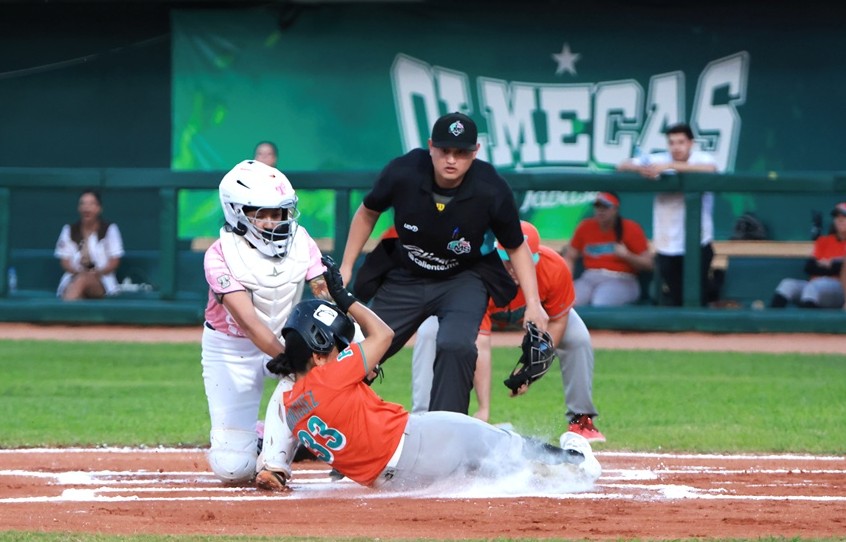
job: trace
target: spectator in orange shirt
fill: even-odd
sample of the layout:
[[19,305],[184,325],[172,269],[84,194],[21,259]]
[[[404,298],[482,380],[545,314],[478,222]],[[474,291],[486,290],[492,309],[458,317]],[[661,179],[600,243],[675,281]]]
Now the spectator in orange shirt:
[[772,308],[784,308],[790,301],[804,308],[829,308],[846,307],[844,300],[844,284],[841,279],[841,273],[846,252],[846,201],[837,204],[831,213],[834,218],[829,234],[818,237],[814,242],[813,255],[808,260],[805,266],[805,271],[809,276],[808,280],[784,278],[777,287],[771,303]]
[[619,213],[620,199],[614,192],[599,192],[594,203],[594,217],[585,219],[578,225],[564,255],[572,271],[579,257],[583,259],[584,272],[574,281],[576,293],[576,306],[592,305],[597,306],[617,306],[636,302],[642,295],[637,273],[653,269],[653,258],[648,246],[648,242],[641,226],[633,220],[623,218]]
[[841,265],[840,279],[841,287],[844,292],[844,300],[843,309],[846,310],[846,265]]

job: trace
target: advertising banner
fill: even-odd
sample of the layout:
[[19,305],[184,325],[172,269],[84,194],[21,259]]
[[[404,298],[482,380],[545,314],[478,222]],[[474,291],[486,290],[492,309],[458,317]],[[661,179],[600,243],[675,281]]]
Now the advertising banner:
[[[226,170],[252,155],[254,144],[267,139],[279,145],[279,167],[299,190],[304,223],[314,237],[331,237],[335,206],[331,194],[299,185],[294,172],[356,170],[378,172],[391,158],[426,144],[431,125],[443,112],[460,111],[472,116],[479,126],[481,148],[478,155],[504,172],[596,172],[599,191],[603,175],[634,154],[665,148],[664,128],[682,120],[693,127],[699,148],[713,154],[723,172],[811,171],[842,169],[842,160],[825,144],[846,118],[832,97],[846,82],[832,52],[843,50],[846,39],[835,19],[770,10],[762,15],[746,5],[722,5],[718,14],[697,9],[613,4],[613,11],[588,3],[580,6],[519,4],[469,12],[413,4],[295,5],[280,9],[176,11],[173,17],[173,168],[181,170]],[[544,238],[567,239],[588,209],[594,193],[561,191],[522,194],[521,215],[537,224]],[[214,235],[220,224],[216,194],[184,193],[180,215],[180,236]],[[752,196],[721,195],[717,211],[731,217],[757,206]],[[631,194],[627,215],[639,219],[649,233],[651,197]],[[784,33],[792,20],[792,31],[801,34],[801,46]]]

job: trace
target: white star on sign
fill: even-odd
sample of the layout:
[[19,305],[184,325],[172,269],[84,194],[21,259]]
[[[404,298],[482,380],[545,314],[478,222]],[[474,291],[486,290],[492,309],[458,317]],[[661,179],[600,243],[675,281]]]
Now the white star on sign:
[[578,74],[575,68],[575,64],[580,58],[581,54],[571,52],[570,48],[568,43],[564,43],[561,52],[556,54],[551,55],[558,65],[555,74],[560,75],[567,72],[573,75]]

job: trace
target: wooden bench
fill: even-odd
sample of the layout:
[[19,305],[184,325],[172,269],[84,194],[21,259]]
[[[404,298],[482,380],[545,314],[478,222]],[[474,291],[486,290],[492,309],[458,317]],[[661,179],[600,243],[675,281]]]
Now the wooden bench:
[[715,255],[711,266],[717,269],[727,269],[730,257],[757,257],[780,258],[800,258],[805,259],[811,256],[813,251],[813,241],[759,241],[732,240],[728,241],[714,241],[713,246]]
[[[712,242],[715,254],[712,264],[713,269],[724,273],[725,277],[721,297],[747,306],[757,301],[768,302],[778,281],[786,277],[802,278],[804,261],[812,253],[813,241],[744,241],[724,240]],[[654,303],[654,292],[658,285],[653,284],[654,273],[639,273],[642,290],[642,295],[639,304],[646,305]],[[194,238],[190,246],[193,251],[205,251],[217,238],[211,237]],[[569,239],[544,239],[542,243],[562,254]],[[316,242],[321,251],[325,253],[333,250],[334,243],[332,238],[316,238]],[[365,253],[371,251],[379,239],[370,239],[363,249]],[[580,272],[580,267],[575,270],[577,277]],[[734,261],[734,266],[730,269],[730,261]]]
[[711,267],[716,271],[722,271],[724,277],[720,295],[721,299],[738,303],[742,306],[755,306],[768,305],[779,282],[785,278],[805,278],[804,266],[807,258],[811,256],[813,249],[813,241],[715,241],[713,245],[715,254]]
[[[804,278],[803,268],[806,259],[812,254],[813,241],[756,241],[725,240],[713,242],[714,254],[712,269],[723,274],[724,280],[720,299],[736,301],[742,305],[748,306],[755,302],[768,303],[778,282],[784,277]],[[644,291],[640,304],[647,304],[658,285],[648,283],[652,273],[641,273],[641,284]],[[544,243],[563,253],[563,249],[567,246],[568,240],[544,240]],[[655,250],[650,240],[650,250]]]

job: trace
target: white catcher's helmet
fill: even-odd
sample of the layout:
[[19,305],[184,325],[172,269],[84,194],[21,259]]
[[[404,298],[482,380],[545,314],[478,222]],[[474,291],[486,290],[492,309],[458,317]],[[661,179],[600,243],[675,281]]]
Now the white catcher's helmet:
[[[233,232],[244,237],[258,250],[267,256],[285,258],[295,235],[299,213],[296,207],[298,199],[292,186],[286,176],[277,169],[254,160],[245,160],[237,165],[222,178],[219,187],[219,194],[226,222]],[[247,217],[246,212],[255,209],[282,209],[282,220],[274,223],[272,230],[257,227],[253,218]]]

